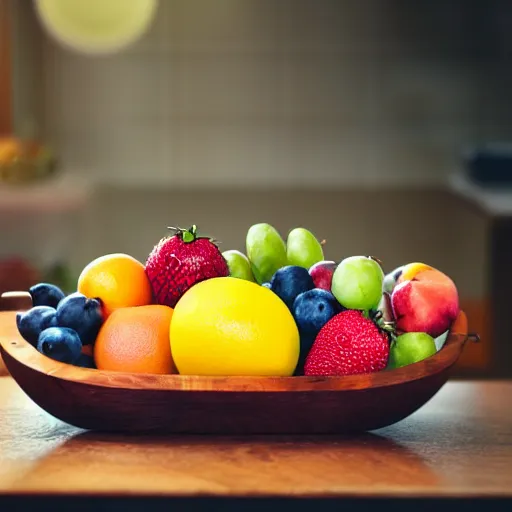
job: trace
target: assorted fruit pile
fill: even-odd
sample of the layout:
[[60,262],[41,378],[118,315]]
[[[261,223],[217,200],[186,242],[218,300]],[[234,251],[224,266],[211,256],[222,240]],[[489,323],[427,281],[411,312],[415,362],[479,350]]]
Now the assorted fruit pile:
[[85,267],[78,280],[77,291],[66,296],[56,285],[41,283],[29,289],[34,304],[30,310],[16,315],[19,333],[46,356],[65,363],[104,370],[163,374],[176,373],[189,375],[336,376],[368,373],[394,369],[426,359],[441,349],[459,312],[459,299],[455,283],[441,271],[423,263],[410,263],[385,274],[378,259],[365,256],[351,256],[337,262],[324,259],[323,245],[307,228],[292,229],[285,241],[272,225],[261,223],[249,228],[246,239],[246,254],[236,250],[220,252],[214,240],[199,235],[195,226],[188,229],[171,228],[174,232],[160,240],[143,264],[127,254],[111,254],[98,258]]
[[56,160],[52,150],[43,144],[35,140],[27,140],[12,136],[4,137],[0,137],[0,183],[4,182],[9,183],[23,183],[50,176],[56,169]]

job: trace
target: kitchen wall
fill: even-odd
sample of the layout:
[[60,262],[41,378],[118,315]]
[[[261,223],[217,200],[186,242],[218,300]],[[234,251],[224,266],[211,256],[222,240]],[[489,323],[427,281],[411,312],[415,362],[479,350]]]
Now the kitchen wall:
[[497,40],[496,22],[502,18],[505,2],[453,0],[417,1],[389,0],[163,0],[153,27],[142,41],[124,53],[102,58],[74,55],[44,38],[44,76],[45,134],[55,143],[67,167],[110,184],[219,187],[230,186],[248,187],[331,186],[383,187],[435,185],[443,182],[447,173],[457,168],[462,147],[487,137],[502,137],[510,133],[510,108],[504,100],[512,80],[505,76],[500,54],[512,38]]
[[[20,137],[42,137],[44,128],[43,120],[44,112],[43,103],[45,99],[44,91],[45,61],[43,54],[46,42],[42,28],[35,16],[31,1],[22,1],[10,0],[11,45],[12,107],[13,129]],[[9,0],[4,0],[4,4],[9,4]]]

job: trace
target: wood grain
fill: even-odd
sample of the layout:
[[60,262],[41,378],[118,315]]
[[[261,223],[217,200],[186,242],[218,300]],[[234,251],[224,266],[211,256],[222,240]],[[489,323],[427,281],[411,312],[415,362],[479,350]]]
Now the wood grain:
[[316,497],[477,497],[512,497],[512,410],[507,406],[512,392],[512,382],[449,382],[434,399],[406,420],[377,432],[349,437],[333,436],[254,436],[249,437],[207,436],[123,436],[84,432],[52,418],[33,403],[10,378],[0,378],[0,495],[23,496],[27,494],[93,496],[135,496]]
[[[217,377],[135,374],[84,369],[56,362],[40,354],[19,336],[0,336],[0,348],[8,370],[22,388],[37,404],[56,417],[78,427],[95,430],[123,432],[151,432],[235,434],[291,434],[336,433],[374,430],[397,422],[411,414],[431,398],[447,380],[467,338],[467,317],[461,313],[443,350],[431,358],[397,370],[343,377]],[[0,333],[4,324],[14,324],[14,313],[0,313]]]
[[[32,300],[30,294],[27,292],[4,292],[0,297],[0,312],[5,311],[24,311],[30,309],[32,306]],[[0,336],[3,336],[8,339],[18,336],[18,333],[14,321],[9,321],[3,323],[0,329]],[[8,371],[3,361],[1,354],[0,355],[0,376],[7,375]]]

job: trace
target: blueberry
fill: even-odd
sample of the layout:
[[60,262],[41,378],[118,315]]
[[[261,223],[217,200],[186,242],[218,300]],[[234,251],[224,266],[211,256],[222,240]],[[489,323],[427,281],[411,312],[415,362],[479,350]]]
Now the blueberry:
[[76,292],[68,296],[61,301],[57,308],[57,322],[60,327],[65,327],[76,330],[84,346],[94,343],[100,328],[103,322],[103,318],[100,301],[93,299],[89,299],[80,293]]
[[56,309],[48,306],[36,306],[23,313],[17,313],[16,320],[17,327],[19,332],[24,339],[34,346],[36,346],[41,332],[50,327],[58,326],[57,325]]
[[271,289],[271,284],[269,282],[265,282],[261,284],[263,285],[262,286],[266,288]]
[[82,344],[76,330],[63,327],[50,327],[40,334],[37,346],[38,351],[47,356],[55,360],[65,363],[73,364],[81,357]]
[[90,356],[85,354],[81,354],[77,361],[73,364],[76,366],[86,368],[96,369],[96,364],[95,366],[94,358]]
[[49,306],[55,308],[57,307],[59,303],[65,296],[61,289],[56,286],[52,284],[44,283],[40,283],[31,287],[29,290],[34,306]]
[[333,317],[345,309],[341,306],[331,292],[322,289],[316,288],[298,295],[294,302],[292,312],[299,331],[301,348],[300,347],[301,360],[306,357],[317,335],[323,326]]
[[295,298],[300,294],[314,288],[314,282],[307,269],[299,266],[293,266],[291,265],[280,268],[273,276],[271,282],[271,290],[283,300],[290,310],[292,310]]

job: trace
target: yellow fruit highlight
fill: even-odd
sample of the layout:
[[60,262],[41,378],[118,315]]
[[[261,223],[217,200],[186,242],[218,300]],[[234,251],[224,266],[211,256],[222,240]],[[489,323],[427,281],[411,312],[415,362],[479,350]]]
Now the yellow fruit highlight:
[[103,256],[94,260],[84,268],[78,280],[77,291],[90,298],[98,298],[102,301],[105,318],[118,308],[148,305],[152,303],[152,289],[143,265],[137,260],[129,255],[116,253]]
[[405,265],[403,268],[402,273],[399,278],[397,282],[398,283],[409,280],[413,279],[418,273],[428,270],[436,270],[430,266],[420,262],[415,262]]
[[249,376],[291,376],[297,366],[300,346],[298,330],[290,311],[277,295],[268,289],[252,282],[231,277],[220,277],[211,279],[198,283],[188,290],[176,305],[170,327],[171,352],[179,374],[196,375]]

